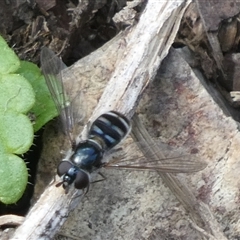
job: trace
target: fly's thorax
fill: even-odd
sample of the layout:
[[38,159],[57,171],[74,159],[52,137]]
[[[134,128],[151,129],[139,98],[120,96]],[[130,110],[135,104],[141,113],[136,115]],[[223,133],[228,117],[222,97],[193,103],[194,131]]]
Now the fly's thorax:
[[123,114],[113,111],[111,111],[104,114],[103,114],[99,117],[93,122],[89,131],[89,138],[93,139],[95,138],[99,138],[103,143],[104,141],[104,150],[107,150],[112,148],[118,144],[129,132],[131,128],[130,122]]
[[99,167],[101,166],[101,162],[103,155],[103,150],[101,144],[97,143],[99,142],[91,139],[88,139],[88,140],[78,143],[70,159],[73,164],[81,169],[83,169],[89,172],[91,172],[94,166],[95,167]]

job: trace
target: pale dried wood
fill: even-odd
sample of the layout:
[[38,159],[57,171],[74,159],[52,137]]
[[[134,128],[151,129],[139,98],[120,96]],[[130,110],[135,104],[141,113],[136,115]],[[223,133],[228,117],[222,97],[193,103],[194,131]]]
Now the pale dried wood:
[[[91,118],[92,120],[103,112],[112,109],[122,112],[128,116],[133,113],[139,97],[146,86],[152,80],[155,75],[159,65],[168,52],[177,32],[181,17],[185,9],[189,2],[181,1],[174,2],[170,1],[161,1],[149,0],[145,9],[138,23],[134,28],[130,29],[124,39],[125,49],[125,53],[122,59],[118,60],[115,71],[108,84],[100,101]],[[55,185],[49,185],[46,189],[37,202],[26,217],[25,221],[16,231],[12,239],[51,239],[55,234],[66,219],[70,210],[79,202],[79,198],[72,199],[75,191],[71,190],[66,196],[62,188],[56,188]],[[73,71],[74,68],[70,68],[66,74],[71,75],[77,75]],[[117,56],[118,49],[114,49]],[[107,55],[107,51],[102,53]],[[74,65],[77,67],[78,63]]]
[[[164,182],[176,197],[183,206],[188,213],[192,220],[196,229],[202,234],[202,237],[206,236],[210,239],[219,239],[223,240],[226,239],[220,228],[218,223],[209,209],[207,205],[202,202],[197,200],[191,189],[184,182],[180,180],[173,174],[169,173],[159,172],[160,177],[162,178]],[[155,144],[155,142],[152,138],[148,133],[144,126],[137,115],[133,117],[133,125],[132,134],[134,138],[138,143],[140,148],[143,152],[147,158],[149,154],[154,156],[155,160],[162,159],[166,158]]]
[[17,226],[22,224],[24,220],[24,217],[10,214],[6,215],[0,216],[0,226],[5,225],[14,225],[12,226],[16,225]]
[[[231,167],[223,168],[224,157],[225,151],[236,129],[235,122],[226,117],[210,96],[185,60],[178,54],[176,50],[172,49],[162,64],[154,81],[145,92],[139,106],[138,113],[144,121],[151,136],[159,136],[165,142],[179,147],[183,156],[187,157],[192,151],[200,153],[193,156],[197,159],[207,161],[209,166],[201,172],[190,174],[181,174],[175,175],[167,173],[156,174],[152,172],[130,171],[121,172],[117,170],[102,169],[101,172],[107,177],[106,181],[93,185],[88,195],[88,199],[85,199],[69,217],[60,234],[71,239],[93,239],[97,237],[101,239],[176,239],[183,238],[187,240],[208,238],[213,239],[226,239],[223,232],[225,225],[224,220],[229,214],[224,208],[231,209],[230,196],[221,189],[222,183],[225,187],[228,183],[221,176],[222,171],[226,174]],[[162,159],[162,148],[156,149],[157,144],[151,142],[157,139],[152,139],[147,144],[154,147],[154,152]],[[138,152],[126,139],[122,144],[123,152],[129,147]],[[213,187],[213,181],[219,177],[221,180]],[[150,139],[145,131],[142,135],[145,140]],[[228,224],[233,232],[236,224]],[[140,134],[144,128],[141,127],[136,132]],[[219,200],[214,196],[221,192]],[[172,192],[182,204],[177,201]],[[165,185],[169,187],[170,191]]]

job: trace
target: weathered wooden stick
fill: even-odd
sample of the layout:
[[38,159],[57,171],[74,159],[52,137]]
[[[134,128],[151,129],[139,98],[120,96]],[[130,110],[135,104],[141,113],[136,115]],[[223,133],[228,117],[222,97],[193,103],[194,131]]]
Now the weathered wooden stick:
[[[133,28],[128,30],[128,33],[124,39],[122,39],[125,44],[125,53],[122,59],[118,61],[115,71],[110,80],[91,118],[92,120],[103,112],[112,109],[122,112],[128,116],[132,115],[140,95],[149,82],[153,79],[162,60],[167,54],[177,32],[181,18],[189,1],[161,1],[149,0],[138,24]],[[55,234],[66,219],[70,210],[79,202],[79,198],[72,199],[75,190],[71,190],[66,196],[62,188],[56,188],[55,185],[49,185],[26,217],[25,221],[16,231],[12,239],[51,239]],[[79,66],[77,62],[74,67],[69,69],[66,74],[77,76],[73,72],[73,68]],[[118,49],[115,49],[117,57]],[[102,54],[108,54],[107,51]]]
[[14,225],[12,226],[16,225],[17,226],[23,223],[24,219],[25,218],[20,216],[9,214],[7,215],[0,216],[0,223],[1,227],[3,225]]

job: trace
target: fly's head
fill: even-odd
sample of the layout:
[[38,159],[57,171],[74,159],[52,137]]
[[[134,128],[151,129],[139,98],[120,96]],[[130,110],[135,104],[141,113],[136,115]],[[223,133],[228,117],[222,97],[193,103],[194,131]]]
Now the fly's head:
[[61,182],[55,185],[58,186],[62,185],[65,190],[65,193],[67,193],[69,189],[70,185],[74,183],[74,187],[77,189],[82,190],[89,187],[89,185],[90,181],[89,176],[86,172],[72,164],[71,162],[67,161],[62,161],[58,166],[57,170],[57,174],[61,177]]

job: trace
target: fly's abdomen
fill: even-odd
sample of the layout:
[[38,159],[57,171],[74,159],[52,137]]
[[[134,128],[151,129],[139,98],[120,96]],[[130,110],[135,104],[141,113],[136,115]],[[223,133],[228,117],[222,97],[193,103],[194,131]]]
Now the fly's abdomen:
[[114,111],[110,111],[98,117],[93,123],[90,129],[89,134],[89,138],[93,138],[97,137],[101,138],[105,145],[105,147],[104,145],[105,150],[113,148],[116,145],[128,134],[131,128],[130,121],[122,114]]

